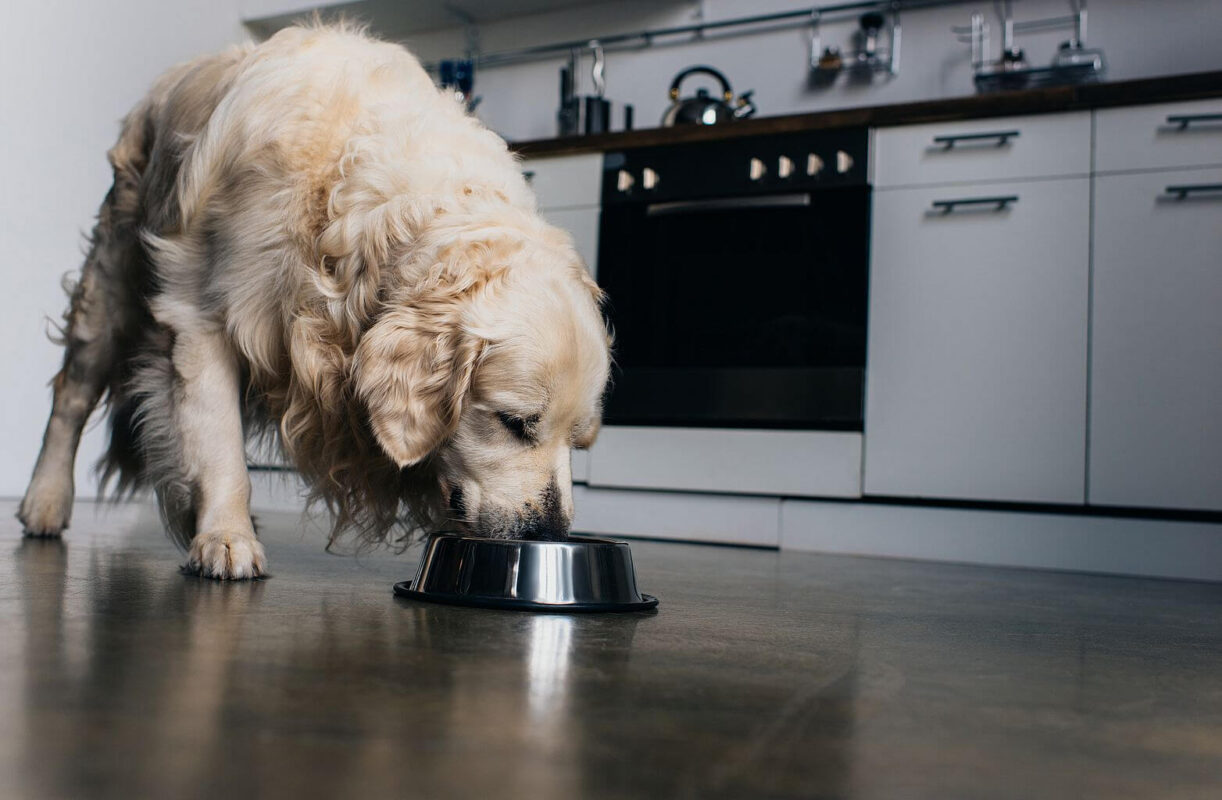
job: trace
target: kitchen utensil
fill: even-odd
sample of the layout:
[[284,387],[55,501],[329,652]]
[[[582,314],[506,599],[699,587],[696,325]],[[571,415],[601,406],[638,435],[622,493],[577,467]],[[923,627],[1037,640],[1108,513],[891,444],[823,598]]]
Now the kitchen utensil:
[[589,95],[576,95],[577,78],[581,57],[580,52],[575,49],[571,52],[569,62],[560,69],[560,104],[557,114],[557,127],[559,136],[571,136],[581,134],[596,134],[608,132],[611,127],[611,102],[605,99],[605,61],[603,49],[597,41],[593,41],[588,45],[594,60],[590,75],[596,93]]
[[595,89],[595,94],[584,98],[583,132],[587,134],[605,133],[610,129],[610,122],[611,104],[604,98],[606,88],[605,73],[605,61],[603,49],[596,41],[591,43],[591,50],[593,57],[593,64],[591,72],[592,81]]
[[586,96],[584,100],[583,133],[588,134],[606,133],[610,128],[611,103],[600,96]]
[[[971,45],[971,61],[974,73],[973,80],[978,91],[983,92],[1086,83],[1101,80],[1107,69],[1102,49],[1086,47],[1087,0],[1070,0],[1071,16],[1016,22],[1013,18],[1013,0],[1005,0],[998,7],[1002,32],[1002,54],[997,60],[990,57],[990,29],[980,13],[972,14],[970,26],[951,28],[961,40]],[[1015,36],[1022,33],[1057,29],[1071,24],[1074,30],[1072,39],[1061,44],[1051,64],[1046,67],[1033,67],[1027,61],[1023,50],[1015,45]]]
[[[719,71],[711,67],[702,65],[688,68],[676,75],[671,84],[669,93],[672,103],[663,116],[662,126],[688,124],[709,125],[723,123],[752,116],[758,110],[752,99],[753,91],[747,91],[736,99],[728,79]],[[721,97],[712,97],[705,88],[700,88],[695,96],[680,98],[680,87],[684,80],[697,73],[711,76],[720,84]]]
[[452,604],[519,610],[580,612],[595,611],[640,611],[656,607],[657,598],[638,592],[630,549],[626,542],[577,535],[563,541],[544,541],[466,537],[454,534],[435,534],[428,540],[415,579],[394,584],[394,594],[407,598]]
[[562,136],[570,136],[578,134],[580,130],[580,102],[575,93],[575,83],[579,57],[576,51],[572,51],[567,65],[561,67],[560,74],[560,102],[557,114],[557,135]]
[[849,74],[855,82],[871,82],[875,74],[884,65],[879,56],[879,35],[885,23],[885,19],[881,13],[873,11],[861,15],[859,22],[859,28],[854,37],[856,46],[849,68]]

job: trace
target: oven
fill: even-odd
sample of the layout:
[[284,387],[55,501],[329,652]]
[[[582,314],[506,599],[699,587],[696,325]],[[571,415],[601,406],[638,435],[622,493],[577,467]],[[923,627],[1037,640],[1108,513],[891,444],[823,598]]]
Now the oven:
[[870,192],[867,176],[868,135],[865,129],[841,129],[609,152],[604,157],[598,276],[609,297],[607,311],[615,332],[615,370],[605,409],[605,421],[612,425],[862,430],[866,333]]

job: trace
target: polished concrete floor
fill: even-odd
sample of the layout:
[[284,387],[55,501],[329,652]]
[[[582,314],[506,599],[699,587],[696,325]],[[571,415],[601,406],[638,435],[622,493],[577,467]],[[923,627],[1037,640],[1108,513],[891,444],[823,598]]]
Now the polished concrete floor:
[[0,522],[0,798],[297,796],[301,797],[558,798],[1137,798],[1222,797],[1222,586],[640,542],[633,544],[641,586],[662,600],[657,614],[584,616],[540,615],[427,605],[393,598],[390,585],[413,574],[416,554],[325,555],[320,536],[289,514],[261,518],[274,577],[261,582],[222,584],[178,574],[181,558],[150,516],[121,508],[101,518],[86,504],[63,542],[22,539],[16,521]]

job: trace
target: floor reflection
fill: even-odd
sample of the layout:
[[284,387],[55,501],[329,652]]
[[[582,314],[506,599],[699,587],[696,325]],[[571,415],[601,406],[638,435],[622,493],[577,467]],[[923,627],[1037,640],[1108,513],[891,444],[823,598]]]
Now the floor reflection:
[[[77,796],[116,786],[134,796],[179,796],[226,790],[324,795],[451,795],[554,798],[606,795],[638,796],[647,785],[668,796],[757,795],[759,775],[789,770],[788,790],[839,792],[851,784],[850,750],[858,692],[856,632],[839,622],[815,625],[795,620],[791,645],[806,653],[816,638],[836,657],[810,660],[815,672],[795,670],[806,657],[770,650],[775,631],[745,629],[732,616],[671,617],[653,614],[532,614],[451,607],[391,598],[386,587],[284,576],[260,583],[219,583],[186,576],[120,548],[93,548],[27,540],[18,547],[11,567],[20,585],[24,639],[15,652],[22,661],[24,709],[4,723],[22,789],[49,796]],[[759,665],[744,672],[723,660],[745,652]],[[732,640],[717,636],[727,625],[740,631]],[[682,714],[687,727],[681,734],[670,728]],[[760,704],[780,712],[760,718]]]
[[266,526],[278,572],[266,583],[219,584],[178,574],[179,557],[157,530],[82,524],[67,543],[19,540],[14,521],[0,538],[0,797],[289,795],[293,796],[586,797],[904,797],[923,776],[945,777],[949,796],[989,797],[1000,787],[1029,796],[1210,796],[1222,754],[1217,686],[1222,598],[1216,586],[1021,573],[858,559],[784,557],[754,551],[634,544],[645,587],[664,597],[657,615],[542,615],[452,607],[395,599],[389,588],[413,568],[410,557],[331,558],[303,536],[293,515]]
[[16,734],[26,781],[51,796],[75,796],[110,781],[125,783],[138,796],[186,796],[192,787],[208,780],[215,751],[223,748],[225,697],[230,685],[233,654],[241,641],[246,618],[258,607],[262,584],[224,584],[162,573],[153,578],[139,559],[108,551],[93,554],[85,566],[85,578],[68,578],[68,546],[61,541],[24,539],[16,552],[15,571],[23,587],[25,706]]
[[533,719],[540,720],[556,712],[565,702],[570,661],[572,657],[574,621],[572,617],[556,615],[539,615],[530,620],[530,642],[527,656],[528,692],[530,711]]

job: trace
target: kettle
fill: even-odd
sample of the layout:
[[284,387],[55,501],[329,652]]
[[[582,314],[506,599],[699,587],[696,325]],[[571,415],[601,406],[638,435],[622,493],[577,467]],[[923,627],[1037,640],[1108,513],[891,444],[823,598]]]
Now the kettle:
[[[753,91],[745,92],[736,100],[727,78],[720,71],[708,66],[694,66],[680,72],[672,81],[669,92],[672,103],[663,115],[662,126],[669,126],[689,124],[711,125],[751,117],[757,109],[752,99]],[[704,74],[712,76],[719,82],[722,92],[721,98],[712,97],[705,88],[698,89],[696,96],[680,99],[680,84],[692,74]]]

